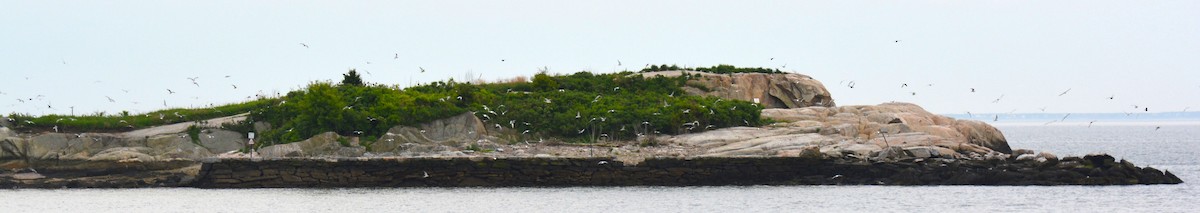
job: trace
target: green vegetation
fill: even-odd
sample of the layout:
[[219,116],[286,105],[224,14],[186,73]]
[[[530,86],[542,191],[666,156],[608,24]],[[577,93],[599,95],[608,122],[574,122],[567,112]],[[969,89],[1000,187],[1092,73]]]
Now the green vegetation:
[[193,144],[197,144],[197,145],[201,144],[201,143],[199,135],[201,133],[201,129],[197,126],[193,125],[188,127],[186,131],[188,136]]
[[294,91],[274,101],[270,106],[252,113],[251,118],[256,121],[265,121],[278,126],[272,130],[260,133],[264,145],[298,141],[323,132],[332,131],[342,135],[377,138],[396,125],[412,126],[469,112],[484,120],[490,131],[499,131],[518,136],[511,139],[526,139],[542,137],[553,137],[579,142],[590,142],[596,140],[626,140],[649,134],[674,134],[703,131],[707,129],[744,125],[755,126],[762,123],[759,118],[761,107],[748,102],[688,95],[681,89],[689,76],[672,78],[659,76],[648,78],[629,72],[602,74],[581,72],[570,75],[556,76],[540,73],[530,82],[519,79],[507,82],[486,84],[459,83],[452,80],[403,89],[371,84],[362,86],[321,82],[312,83],[304,91]]
[[248,112],[265,106],[273,101],[266,99],[252,101],[207,108],[177,109],[167,109],[141,114],[131,114],[127,112],[111,115],[102,112],[81,116],[57,115],[48,115],[37,117],[21,114],[12,114],[8,117],[14,119],[14,129],[21,131],[53,131],[56,126],[60,132],[116,132],[127,131],[138,128],[169,124],[204,120],[235,115]]
[[390,128],[397,125],[414,125],[463,113],[467,111],[464,105],[447,100],[446,96],[454,97],[452,92],[421,92],[377,85],[368,85],[362,86],[343,84],[335,85],[325,82],[316,82],[308,86],[305,90],[289,92],[286,96],[271,100],[271,105],[251,112],[251,120],[269,122],[276,127],[259,134],[264,144],[283,143],[298,141],[325,132],[333,131],[339,135],[373,137],[381,136]]
[[712,97],[690,96],[681,90],[687,80],[682,77],[676,78],[658,77],[646,78],[630,73],[620,73],[595,75],[586,71],[567,76],[548,76],[540,73],[535,79],[548,77],[559,84],[562,90],[526,90],[523,83],[486,85],[496,97],[474,109],[491,124],[498,124],[505,129],[518,133],[529,130],[534,134],[551,136],[587,142],[598,139],[610,139],[621,140],[634,139],[638,135],[661,134],[674,134],[703,131],[707,128],[714,128],[747,125],[758,125],[760,108],[747,102],[724,100]]
[[254,126],[252,121],[248,119],[230,123],[225,123],[221,124],[221,129],[229,130],[240,133],[241,135],[245,135],[249,132],[254,131]]
[[676,65],[667,65],[652,65],[649,67],[643,69],[639,72],[671,71],[680,70],[684,70],[704,72],[719,74],[744,73],[759,73],[778,74],[783,72],[777,69],[771,68],[761,68],[763,67],[747,68],[738,67],[723,64],[711,67],[683,68]]
[[[328,82],[313,82],[302,90],[289,92],[284,96],[210,108],[186,109],[171,109],[136,115],[110,115],[72,116],[50,115],[39,117],[13,115],[19,128],[48,128],[54,126],[74,132],[127,131],[132,128],[195,121],[250,112],[248,121],[221,125],[226,129],[245,133],[255,130],[254,122],[267,122],[273,128],[258,133],[257,146],[296,142],[324,132],[334,132],[340,135],[362,137],[362,144],[370,144],[382,136],[391,128],[399,125],[412,126],[469,112],[483,120],[491,132],[502,132],[507,140],[535,140],[539,138],[557,138],[576,143],[585,143],[600,140],[631,140],[644,135],[689,133],[734,126],[757,126],[765,123],[760,118],[761,107],[750,102],[689,95],[682,90],[694,76],[665,77],[661,76],[648,77],[632,72],[601,74],[582,72],[566,75],[537,74],[529,81],[519,78],[503,82],[481,84],[456,82],[452,79],[446,82],[438,82],[402,89],[398,87],[365,82],[355,70],[349,70],[339,84]],[[735,68],[725,65],[695,69],[721,73],[748,72],[779,72],[761,68]],[[193,134],[193,127],[187,132],[196,140],[199,135]],[[664,65],[668,70],[679,68]],[[28,120],[36,124],[24,124]]]

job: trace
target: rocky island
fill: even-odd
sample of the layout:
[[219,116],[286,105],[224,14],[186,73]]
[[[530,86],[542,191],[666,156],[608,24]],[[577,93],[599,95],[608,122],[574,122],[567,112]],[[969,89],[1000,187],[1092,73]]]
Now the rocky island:
[[[1061,158],[1051,153],[1011,148],[1001,132],[986,123],[931,114],[913,103],[886,103],[870,106],[840,106],[820,82],[808,76],[758,68],[734,68],[727,66],[693,69],[663,66],[635,73],[554,75],[540,74],[531,81],[519,80],[501,83],[437,83],[408,89],[364,84],[352,70],[340,84],[318,83],[285,96],[261,99],[238,109],[151,112],[141,115],[100,115],[95,125],[71,124],[75,117],[13,115],[0,120],[0,188],[65,188],[184,187],[220,188],[289,187],[389,187],[462,186],[803,185],[868,184],[895,185],[1109,185],[1182,183],[1175,175],[1101,154]],[[251,147],[248,132],[259,133]],[[373,96],[371,90],[397,96]]]

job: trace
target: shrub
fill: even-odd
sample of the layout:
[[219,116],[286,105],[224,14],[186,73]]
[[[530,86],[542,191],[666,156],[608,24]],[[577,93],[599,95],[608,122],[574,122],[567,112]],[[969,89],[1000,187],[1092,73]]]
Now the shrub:
[[254,131],[253,123],[249,118],[244,120],[231,123],[225,123],[221,124],[221,129],[237,132],[242,134],[240,135],[245,135],[250,132]]
[[188,127],[186,131],[188,136],[193,144],[200,145],[201,143],[199,135],[201,131],[201,130],[198,126],[192,125]]

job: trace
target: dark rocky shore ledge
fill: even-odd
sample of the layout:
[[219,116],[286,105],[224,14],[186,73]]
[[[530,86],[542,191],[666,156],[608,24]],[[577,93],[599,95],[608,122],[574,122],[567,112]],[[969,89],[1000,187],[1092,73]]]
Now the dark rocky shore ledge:
[[[104,174],[70,169],[64,165],[59,170],[41,171],[45,178],[21,179],[12,174],[0,175],[0,188],[107,188],[160,187],[239,188],[287,188],[362,187],[581,186],[707,186],[730,185],[1095,185],[1176,184],[1183,181],[1171,173],[1147,167],[1138,167],[1129,162],[1106,155],[1091,155],[1083,157],[1068,157],[1058,161],[1015,160],[990,160],[914,159],[892,162],[868,162],[845,159],[818,159],[791,157],[734,158],[728,157],[668,158],[647,159],[635,165],[628,165],[610,158],[501,158],[479,157],[443,158],[369,158],[256,160],[244,159],[212,159],[202,163],[173,162],[168,165],[146,166],[163,163],[113,163],[109,168],[123,168]],[[161,167],[178,167],[162,171]],[[98,168],[95,164],[86,168]]]

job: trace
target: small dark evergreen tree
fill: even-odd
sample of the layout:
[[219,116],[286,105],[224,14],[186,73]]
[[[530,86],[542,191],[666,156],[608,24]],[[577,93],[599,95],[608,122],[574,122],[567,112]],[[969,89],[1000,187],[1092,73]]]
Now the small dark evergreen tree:
[[358,86],[362,86],[364,85],[360,75],[357,73],[355,69],[351,69],[347,74],[343,74],[344,78],[342,82],[340,83],[343,85]]

